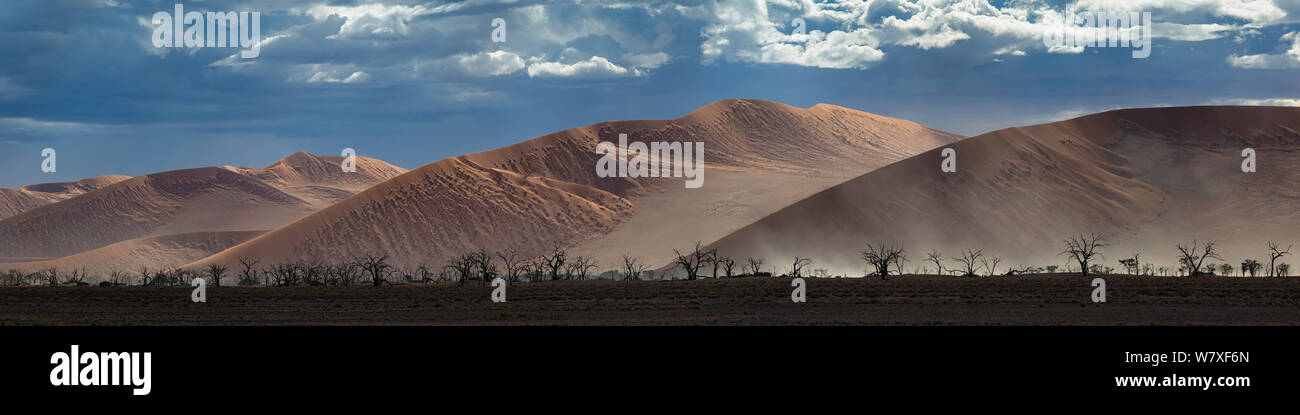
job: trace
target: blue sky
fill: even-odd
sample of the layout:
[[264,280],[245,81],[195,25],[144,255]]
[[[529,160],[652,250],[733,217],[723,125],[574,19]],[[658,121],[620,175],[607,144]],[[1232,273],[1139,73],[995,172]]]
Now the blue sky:
[[[174,1],[52,0],[7,4],[0,19],[0,188],[110,174],[132,175],[210,165],[263,166],[299,150],[336,155],[346,146],[409,169],[458,154],[491,149],[564,129],[610,120],[678,117],[714,101],[734,97],[772,100],[802,107],[825,102],[908,120],[971,136],[998,128],[1052,121],[1115,108],[1201,104],[1300,105],[1300,0],[1097,0],[1073,2],[1013,1],[631,1],[189,1],[186,12],[260,12],[260,56],[240,59],[237,48],[159,48],[152,45],[154,13],[173,10]],[[1151,11],[1153,52],[1147,59],[1134,59],[1129,48],[1046,48],[1042,39],[1054,20],[1068,12]],[[42,173],[40,152],[45,146],[58,150],[58,172]],[[506,20],[506,42],[492,42],[495,17]],[[804,34],[796,33],[793,19],[804,19]]]

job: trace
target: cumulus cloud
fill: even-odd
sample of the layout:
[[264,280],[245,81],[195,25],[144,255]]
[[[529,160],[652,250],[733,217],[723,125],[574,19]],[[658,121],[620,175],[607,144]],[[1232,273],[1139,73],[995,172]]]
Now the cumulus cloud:
[[1300,32],[1290,32],[1280,37],[1279,42],[1283,43],[1290,42],[1288,49],[1280,54],[1274,54],[1232,55],[1227,58],[1228,63],[1235,67],[1250,69],[1279,69],[1300,68]]
[[834,30],[828,32],[813,30],[802,33],[783,33],[784,25],[779,25],[772,20],[766,2],[759,0],[715,3],[712,12],[715,23],[705,27],[702,33],[706,40],[700,45],[704,64],[710,64],[717,60],[758,63],[776,63],[825,68],[864,68],[884,58],[884,54],[877,48],[879,41],[866,29],[848,31]]
[[527,75],[534,78],[589,78],[593,79],[614,78],[629,76],[641,76],[643,72],[635,68],[630,69],[613,63],[607,59],[599,56],[592,56],[590,59],[569,64],[550,61],[544,61],[540,58],[534,58],[527,68]]
[[[701,53],[706,64],[718,60],[761,63],[783,63],[826,68],[866,68],[883,59],[893,46],[925,50],[949,48],[961,45],[975,58],[993,59],[1017,50],[1017,55],[1039,52],[1073,54],[1084,52],[1082,47],[1043,45],[1043,35],[1060,29],[1065,18],[1087,12],[1151,12],[1155,18],[1150,29],[1153,37],[1166,40],[1196,42],[1242,35],[1266,26],[1290,22],[1300,10],[1289,11],[1271,0],[1085,0],[1062,6],[1052,6],[1038,1],[1012,2],[996,5],[984,0],[963,1],[891,0],[817,2],[794,0],[747,0],[717,3],[711,7],[688,8],[694,15],[704,14],[712,22],[702,32]],[[796,34],[788,23],[794,18],[804,19],[808,25],[807,34]],[[830,59],[816,50],[831,47],[841,49]],[[1300,4],[1287,3],[1286,7],[1300,9]]]
[[333,16],[339,16],[345,18],[345,23],[340,26],[338,32],[328,37],[334,39],[353,39],[390,38],[408,35],[408,24],[414,17],[433,12],[422,6],[367,4],[356,6],[335,6],[317,5],[307,9],[306,13],[320,20]]
[[526,65],[525,60],[516,54],[499,50],[495,51],[455,56],[453,59],[458,70],[467,75],[489,76],[508,75],[523,69]]

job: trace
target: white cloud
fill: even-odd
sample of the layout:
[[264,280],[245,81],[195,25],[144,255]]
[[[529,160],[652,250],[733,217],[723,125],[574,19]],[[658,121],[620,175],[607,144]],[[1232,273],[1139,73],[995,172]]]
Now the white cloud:
[[1216,24],[1182,24],[1158,22],[1153,22],[1152,33],[1154,37],[1164,38],[1177,41],[1191,41],[1195,42],[1216,39],[1223,37],[1233,31],[1240,30],[1241,26]]
[[761,0],[722,2],[714,4],[712,20],[716,22],[701,30],[705,40],[700,46],[704,64],[710,64],[719,59],[738,62],[775,63],[826,68],[864,68],[884,58],[884,54],[876,47],[880,44],[867,28],[849,31],[835,30],[830,31],[810,30],[805,34],[783,33],[781,25],[773,22],[766,3]]
[[1239,56],[1235,55],[1229,56],[1227,60],[1229,64],[1235,67],[1250,69],[1279,69],[1300,68],[1300,32],[1288,32],[1279,39],[1280,42],[1290,42],[1289,48],[1281,54],[1259,54]]
[[670,60],[670,56],[668,54],[661,52],[655,52],[657,53],[637,54],[630,54],[624,55],[621,59],[624,61],[629,63],[638,68],[653,69],[665,64]]
[[308,65],[299,65],[299,70],[292,73],[285,81],[289,82],[322,83],[358,83],[370,80],[370,75],[364,71],[357,69],[352,65],[310,64]]
[[462,73],[473,76],[495,76],[511,74],[523,69],[526,65],[524,59],[514,53],[499,50],[495,51],[464,55],[453,56],[457,69]]
[[[954,1],[912,0],[887,0],[824,2],[797,0],[747,0],[717,3],[711,8],[690,8],[691,13],[704,14],[711,23],[702,32],[701,50],[705,64],[718,60],[764,63],[784,63],[833,68],[865,68],[884,57],[891,45],[926,50],[948,48],[963,45],[974,49],[971,55],[990,59],[1016,51],[1018,55],[1042,51],[1049,53],[1075,54],[1083,52],[1083,47],[1043,46],[1043,34],[1058,29],[1065,16],[1088,12],[1151,12],[1154,19],[1150,33],[1154,38],[1178,41],[1203,41],[1235,36],[1269,25],[1284,23],[1294,18],[1273,0],[1084,0],[1065,6],[1051,6],[1039,1],[1010,2],[996,6],[985,0]],[[842,49],[837,59],[823,60],[806,50],[819,47],[811,41],[836,38],[828,35],[820,36],[814,27],[854,41],[851,45],[835,44]],[[794,16],[808,21],[808,35],[794,35],[786,25]],[[1242,65],[1272,65],[1279,60],[1268,57],[1247,57]]]
[[1288,14],[1272,0],[1079,0],[1076,4],[1076,10],[1109,11],[1160,11],[1164,14],[1206,14],[1211,16],[1236,18],[1255,23],[1269,23],[1280,22]]
[[630,69],[617,65],[602,57],[592,55],[590,59],[569,64],[544,61],[540,58],[533,58],[527,68],[528,75],[535,78],[558,77],[603,78],[612,78],[630,76],[640,76],[644,73],[636,68]]
[[360,39],[400,37],[408,34],[407,23],[416,16],[434,12],[422,6],[415,6],[372,4],[355,6],[331,6],[319,5],[308,8],[305,12],[319,20],[327,18],[332,15],[343,17],[345,21],[340,27],[337,33],[328,37],[332,39]]
[[[250,65],[259,60],[257,59],[243,59],[240,55],[244,49],[242,49],[220,60],[214,62],[208,65],[210,67],[236,67]],[[291,35],[285,34],[277,34],[262,39],[256,43],[255,48],[261,51],[267,46],[278,40],[286,38]],[[191,51],[197,51],[197,48],[192,48]]]
[[1224,99],[1213,101],[1210,104],[1217,105],[1234,105],[1257,106],[1283,106],[1300,107],[1300,99],[1294,98],[1278,98],[1256,99],[1234,98],[1236,99]]

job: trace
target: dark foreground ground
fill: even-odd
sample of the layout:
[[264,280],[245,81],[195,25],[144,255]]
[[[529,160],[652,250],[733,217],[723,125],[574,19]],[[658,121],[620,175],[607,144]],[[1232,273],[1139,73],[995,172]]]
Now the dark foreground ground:
[[829,324],[920,325],[1300,325],[1300,278],[1188,278],[1107,276],[1107,304],[1092,304],[1090,277],[1045,275],[1033,276],[967,278],[939,276],[910,276],[881,279],[807,279],[807,304],[792,304],[790,278],[755,278],[685,281],[564,281],[510,284],[507,303],[490,302],[491,287],[481,283],[349,287],[208,287],[208,303],[192,304],[188,287],[0,287],[0,324],[7,325],[384,325],[513,324],[536,325],[825,325]]

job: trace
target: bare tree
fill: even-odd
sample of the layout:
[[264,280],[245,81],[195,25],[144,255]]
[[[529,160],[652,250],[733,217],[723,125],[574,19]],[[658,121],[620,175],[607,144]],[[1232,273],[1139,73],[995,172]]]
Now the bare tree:
[[645,270],[646,266],[637,258],[625,253],[622,256],[624,281],[629,282],[633,280],[639,279],[639,275]]
[[762,264],[764,263],[764,258],[760,257],[759,258],[749,257],[748,260],[748,267],[750,275],[757,275],[760,273]]
[[733,277],[734,273],[734,269],[736,264],[735,260],[729,257],[726,257],[719,260],[723,267],[725,273],[727,278]]
[[496,277],[497,273],[496,268],[492,260],[492,256],[487,253],[487,251],[481,249],[477,251],[470,253],[467,258],[477,270],[483,282],[488,283]]
[[1020,265],[1019,267],[1013,267],[1008,271],[1006,275],[1017,275],[1030,274],[1041,273],[1044,269],[1041,267]]
[[1002,258],[993,255],[989,255],[991,256],[984,257],[981,261],[989,275],[991,276],[996,274],[996,269],[998,265],[1002,260]]
[[1086,236],[1081,234],[1075,237],[1071,237],[1065,241],[1066,249],[1059,255],[1065,255],[1070,259],[1076,262],[1080,265],[1082,276],[1087,277],[1089,269],[1089,262],[1094,258],[1100,258],[1104,257],[1098,250],[1109,245],[1103,235],[1091,233]]
[[962,276],[972,277],[977,276],[977,264],[979,263],[983,256],[982,250],[966,249],[960,253],[960,257],[952,258],[961,263],[966,272]]
[[701,259],[701,263],[706,263],[710,265],[712,270],[711,274],[711,278],[717,279],[717,272],[721,264],[721,259],[715,247],[705,252],[705,256]]
[[1182,244],[1177,244],[1176,247],[1180,254],[1180,262],[1188,268],[1189,272],[1189,276],[1196,276],[1201,275],[1201,269],[1204,259],[1209,258],[1222,259],[1218,254],[1215,248],[1216,245],[1214,241],[1208,241],[1202,246],[1195,238],[1193,242],[1189,247]]
[[695,280],[698,276],[699,270],[707,260],[711,254],[709,250],[703,250],[702,242],[697,241],[692,251],[688,252],[684,254],[674,248],[675,259],[674,260],[674,267],[678,267],[687,273],[687,280]]
[[[129,275],[124,272],[115,270],[110,272],[108,283],[109,286],[118,286],[125,285],[128,281]],[[103,284],[101,281],[101,287]]]
[[1277,266],[1277,275],[1280,277],[1287,277],[1289,273],[1289,264],[1285,263],[1278,263]]
[[214,286],[220,287],[220,282],[227,270],[227,266],[223,264],[216,263],[208,264],[208,275],[213,281]]
[[798,256],[795,256],[793,261],[791,270],[790,275],[796,277],[801,277],[801,270],[805,267],[814,264],[812,260],[808,258],[802,258]]
[[476,266],[475,254],[464,254],[459,256],[454,256],[448,259],[448,263],[444,268],[449,270],[457,276],[458,283],[463,286],[465,282],[473,278],[474,270]]
[[508,282],[518,282],[520,279],[520,275],[527,271],[528,265],[525,260],[518,255],[517,250],[511,249],[505,251],[497,253],[497,258],[500,259],[505,269],[505,276]]
[[419,282],[427,284],[434,281],[435,274],[427,265],[423,264],[419,264],[416,269],[415,273],[419,278]]
[[549,255],[543,257],[544,260],[549,270],[549,275],[551,280],[556,280],[560,279],[559,271],[563,268],[567,258],[567,253],[559,244],[555,244]]
[[341,264],[331,267],[336,277],[336,283],[341,286],[349,286],[353,283],[359,281],[364,271],[363,271],[359,262],[355,261],[348,261]]
[[566,273],[571,276],[579,280],[586,280],[588,275],[592,269],[598,268],[598,266],[592,258],[583,256],[578,256],[566,267]]
[[541,281],[545,277],[548,264],[548,262],[544,256],[539,256],[529,261],[530,272],[529,270],[530,277],[530,281],[535,282]]
[[246,257],[240,257],[239,261],[243,268],[240,277],[239,285],[256,285],[257,281],[257,272],[254,267],[258,264],[259,260]]
[[87,273],[85,269],[81,268],[73,267],[72,272],[65,284],[70,284],[79,286],[88,285],[84,281]]
[[309,263],[300,263],[299,266],[303,277],[303,281],[309,285],[314,286],[322,286],[326,285],[326,280],[328,273],[328,267],[318,262],[314,261]]
[[1289,245],[1287,249],[1283,250],[1279,250],[1279,244],[1269,240],[1268,244],[1270,252],[1269,253],[1270,258],[1269,273],[1270,277],[1276,276],[1275,265],[1276,260],[1286,255],[1290,254],[1290,251],[1293,245]]
[[937,273],[941,275],[944,274],[943,267],[941,262],[943,258],[941,253],[939,251],[932,249],[927,255],[927,260],[931,262],[935,263],[938,272]]
[[[875,274],[880,276],[882,280],[888,276],[890,264],[897,263],[899,258],[904,255],[904,251],[902,247],[897,245],[890,245],[882,243],[877,246],[867,242],[865,250],[861,251],[861,257],[872,266],[876,269]],[[899,272],[901,276],[902,270],[900,266]]]
[[385,253],[381,255],[367,254],[358,261],[362,269],[371,276],[373,286],[377,287],[385,283],[392,265],[388,264],[389,255]]

